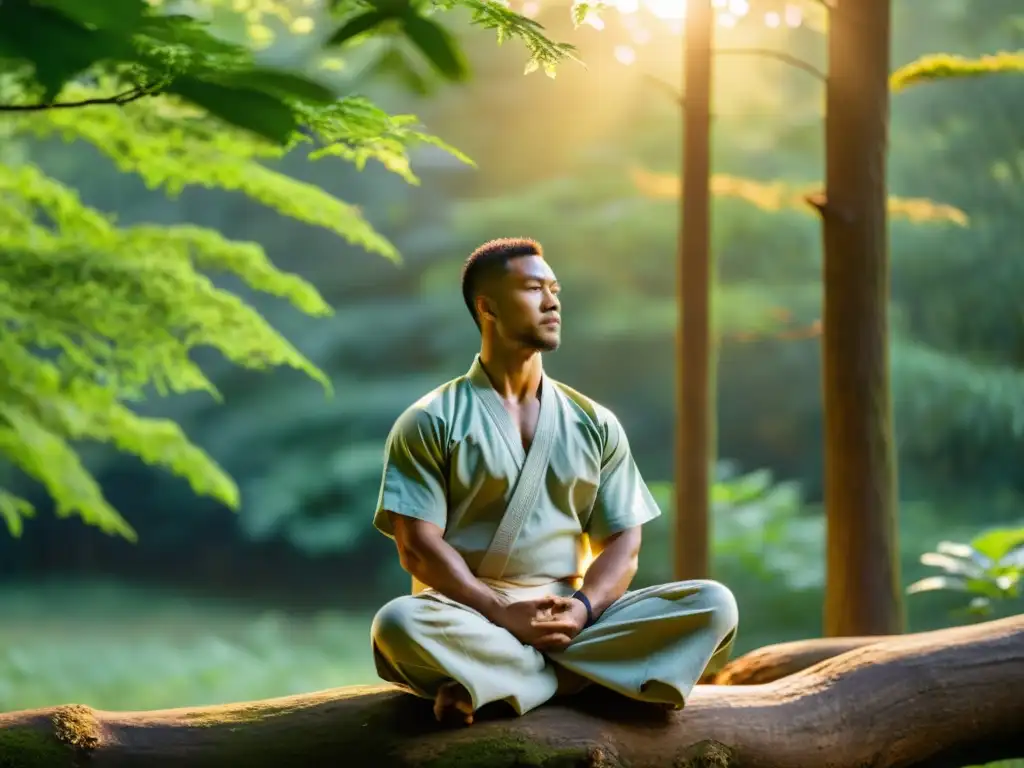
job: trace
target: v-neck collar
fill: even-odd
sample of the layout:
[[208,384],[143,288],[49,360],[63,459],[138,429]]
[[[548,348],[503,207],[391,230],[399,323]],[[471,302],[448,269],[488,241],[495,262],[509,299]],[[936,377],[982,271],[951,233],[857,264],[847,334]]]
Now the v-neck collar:
[[[466,377],[490,415],[516,462],[519,469],[523,467],[527,455],[519,429],[508,412],[481,362],[479,354],[476,354]],[[552,386],[546,374],[542,373],[540,388],[540,405],[536,432],[543,428],[546,419],[550,418],[550,412],[553,395]],[[531,444],[531,450],[537,441],[535,434]]]

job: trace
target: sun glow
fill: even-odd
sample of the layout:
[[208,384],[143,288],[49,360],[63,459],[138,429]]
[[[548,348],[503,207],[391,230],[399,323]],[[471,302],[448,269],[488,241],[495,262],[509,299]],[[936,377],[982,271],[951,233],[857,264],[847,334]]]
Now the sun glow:
[[[604,6],[617,10],[621,15],[629,16],[644,11],[657,18],[670,23],[678,23],[686,18],[688,0],[606,0]],[[711,0],[719,22],[722,26],[734,26],[751,12],[751,0]],[[799,6],[792,3],[786,3],[783,12],[771,11],[764,15],[764,24],[768,27],[779,27],[783,22],[790,27],[798,27],[802,25],[803,15]]]
[[616,9],[623,14],[632,14],[638,12],[642,7],[656,17],[668,21],[685,19],[687,0],[610,0],[607,5]]

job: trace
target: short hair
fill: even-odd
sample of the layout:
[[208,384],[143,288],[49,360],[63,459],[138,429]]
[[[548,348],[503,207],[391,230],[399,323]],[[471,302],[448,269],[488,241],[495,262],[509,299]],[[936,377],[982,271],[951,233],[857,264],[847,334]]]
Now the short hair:
[[461,280],[463,298],[478,328],[481,326],[475,305],[475,299],[480,287],[486,278],[504,269],[511,259],[526,256],[544,256],[540,243],[528,238],[499,238],[487,242],[477,248],[467,259],[463,267]]

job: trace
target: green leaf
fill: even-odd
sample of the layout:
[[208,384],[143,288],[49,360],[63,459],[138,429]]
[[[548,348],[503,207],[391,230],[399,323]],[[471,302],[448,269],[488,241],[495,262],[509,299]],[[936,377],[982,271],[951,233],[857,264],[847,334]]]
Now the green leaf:
[[971,600],[967,609],[969,613],[980,616],[988,615],[992,613],[992,605],[990,600],[985,597],[976,597]]
[[91,30],[53,9],[20,3],[0,2],[0,49],[31,62],[35,69],[35,78],[44,90],[43,98],[47,103],[54,99],[68,80],[101,60],[122,58],[130,52],[128,41],[97,30]]
[[996,562],[1000,561],[1013,550],[1018,547],[1024,545],[1024,528],[1004,529],[991,530],[973,540],[972,545],[975,549]]
[[985,570],[969,560],[955,557],[937,552],[924,553],[919,559],[922,564],[942,569],[948,573],[971,578],[984,577]]
[[971,590],[965,580],[961,578],[949,576],[932,576],[917,581],[908,586],[906,589],[907,594],[912,594],[930,591],[937,591],[946,590],[962,592],[970,592]]
[[1024,542],[1010,550],[1001,560],[1001,564],[1006,567],[1024,569]]
[[207,82],[191,77],[182,77],[173,81],[166,90],[182,97],[207,110],[224,121],[262,136],[278,144],[286,144],[296,129],[296,119],[293,110],[278,98],[259,91],[245,88],[235,88]]
[[985,578],[969,578],[966,583],[966,590],[973,594],[985,596],[994,599],[999,599],[1005,597],[1005,589],[1001,584],[998,578],[987,577]]
[[941,541],[936,547],[936,553],[947,555],[961,559],[970,559],[974,564],[983,569],[987,569],[993,565],[991,560],[970,546],[961,542]]
[[596,15],[606,10],[607,4],[603,2],[574,2],[572,9],[572,17],[574,25],[577,28],[582,25],[589,14],[593,13]]
[[370,0],[371,4],[375,6],[380,11],[392,17],[400,17],[410,12],[411,6],[411,0]]
[[456,42],[445,29],[433,21],[416,14],[411,13],[403,19],[403,27],[410,40],[414,43],[437,70],[451,81],[462,81],[468,77],[468,68],[463,55]]
[[147,10],[143,0],[45,0],[40,4],[52,7],[70,18],[90,27],[114,30],[123,33],[130,33],[137,29]]
[[431,83],[401,51],[394,47],[388,47],[376,61],[367,68],[367,74],[396,80],[412,93],[422,96],[429,95],[432,91]]
[[159,42],[177,46],[185,46],[207,54],[238,54],[242,49],[238,46],[215,37],[208,32],[205,25],[187,15],[166,15],[146,18],[139,32]]
[[0,516],[6,524],[10,535],[15,538],[20,538],[23,531],[23,520],[34,516],[35,510],[31,503],[0,488]]
[[343,24],[328,40],[326,44],[330,46],[340,45],[349,40],[370,30],[393,17],[392,15],[378,10],[372,10],[354,17]]
[[58,517],[78,515],[86,522],[109,534],[119,534],[133,543],[137,540],[134,530],[105,499],[97,482],[83,465],[79,456],[63,438],[49,429],[30,413],[10,405],[0,404],[0,414],[9,426],[0,426],[0,450],[15,464],[42,483],[54,499]]
[[218,79],[225,85],[232,87],[239,87],[257,90],[283,98],[294,97],[313,104],[326,105],[337,101],[338,97],[330,88],[301,75],[272,69],[259,68],[236,73]]

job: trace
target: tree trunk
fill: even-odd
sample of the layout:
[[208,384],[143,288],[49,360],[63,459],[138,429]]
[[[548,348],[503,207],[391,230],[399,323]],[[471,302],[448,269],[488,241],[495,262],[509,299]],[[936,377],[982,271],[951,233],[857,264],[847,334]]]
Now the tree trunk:
[[430,703],[384,689],[346,689],[246,704],[188,710],[128,713],[101,712],[78,706],[0,714],[0,765],[42,768],[171,768],[252,768],[351,764],[376,768],[445,767],[484,768],[646,768],[829,768],[954,766],[1024,755],[1024,700],[1014,682],[1024,681],[1024,616],[973,626],[890,638],[771,684],[744,687],[698,686],[682,713],[646,712],[618,699],[588,691],[571,706],[551,704],[520,718],[482,718],[469,729],[441,730],[429,720]]
[[824,219],[823,400],[825,416],[825,497],[827,520],[825,634],[829,636],[897,634],[903,629],[896,527],[896,480],[888,364],[888,309],[889,289],[886,164],[889,103],[890,0],[844,0],[831,6],[826,128],[826,190],[824,199],[812,200]]
[[708,578],[710,574],[710,522],[709,481],[714,452],[716,410],[713,384],[715,367],[711,306],[714,282],[710,249],[710,173],[712,46],[714,15],[710,0],[689,0],[687,11],[684,71],[684,119],[682,184],[677,296],[679,319],[677,366],[676,486],[675,501],[676,531],[674,551],[674,575],[679,580]]
[[707,681],[719,685],[756,685],[772,682],[804,670],[835,657],[879,642],[884,639],[895,639],[895,637],[866,636],[812,639],[775,644],[754,650],[728,663]]

